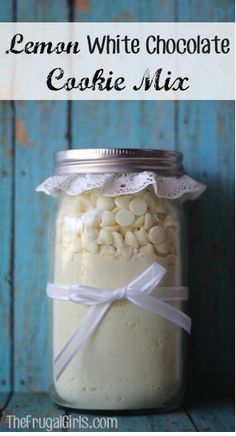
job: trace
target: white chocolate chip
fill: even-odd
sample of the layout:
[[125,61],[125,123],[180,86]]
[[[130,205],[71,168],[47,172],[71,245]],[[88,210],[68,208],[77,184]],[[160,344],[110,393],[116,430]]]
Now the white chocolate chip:
[[92,189],[90,192],[89,190],[90,194],[90,199],[94,206],[96,206],[98,197],[101,196],[101,191],[100,193],[99,189]]
[[103,255],[113,255],[115,252],[115,250],[113,246],[109,245],[102,245],[100,248],[100,254]]
[[120,209],[116,214],[116,222],[121,226],[128,226],[133,224],[134,220],[134,215],[130,210],[126,209]]
[[158,198],[157,201],[155,210],[157,210],[155,211],[162,214],[166,214],[167,213],[167,209],[164,203],[164,200],[160,198]]
[[138,240],[137,239],[134,233],[129,231],[127,233],[126,231],[125,238],[125,243],[126,245],[134,248],[138,248],[139,246]]
[[169,216],[165,216],[167,217],[165,218],[163,223],[164,227],[176,227],[176,222],[172,217],[171,215],[167,215]]
[[119,231],[119,227],[120,228],[118,225],[114,225],[112,226],[104,226],[103,228],[111,232],[115,231]]
[[114,205],[113,199],[109,197],[105,197],[101,196],[102,197],[98,197],[97,202],[97,208],[100,210],[107,210],[111,211],[113,209]]
[[135,234],[137,238],[140,245],[145,245],[149,243],[149,238],[147,233],[144,229],[143,226],[141,229],[135,232]]
[[80,207],[80,209],[82,212],[86,212],[87,210],[92,208],[92,202],[91,202],[89,197],[85,195],[80,195],[78,198],[79,203]]
[[152,244],[150,243],[148,243],[148,244],[140,248],[140,254],[147,256],[154,253],[154,249]]
[[139,227],[143,226],[144,222],[144,216],[138,216],[140,217],[136,218],[134,225],[135,227]]
[[91,209],[83,215],[82,220],[85,225],[89,226],[93,226],[95,227],[99,225],[101,220],[101,217],[99,213],[96,209]]
[[145,214],[144,221],[144,228],[145,230],[149,230],[155,223],[156,225],[157,220],[156,216],[148,212]]
[[150,229],[149,234],[150,241],[154,244],[161,243],[165,238],[165,230],[160,226],[154,226]]
[[82,221],[80,217],[66,216],[65,215],[63,222],[63,229],[65,233],[73,234],[77,234],[81,231],[82,227]]
[[167,254],[170,250],[170,248],[169,243],[165,242],[163,242],[155,246],[159,253],[163,254]]
[[82,229],[82,223],[80,218],[73,217],[69,216],[65,216],[64,218],[61,236],[62,234],[62,244],[64,248],[70,246],[80,233]]
[[101,225],[102,227],[107,226],[115,225],[116,223],[115,216],[111,211],[105,210],[101,213],[101,216],[102,220]]
[[130,198],[130,196],[119,196],[121,197],[116,197],[114,201],[116,206],[120,208],[126,208],[126,210],[129,206]]
[[133,226],[125,226],[123,227],[119,227],[119,230],[122,235],[125,236],[126,232],[129,231],[133,232],[134,230]]
[[104,244],[109,245],[113,243],[112,234],[111,232],[106,229],[101,229],[99,233],[98,240],[97,238],[97,243],[101,245]]
[[118,232],[117,231],[113,231],[112,233],[113,241],[114,246],[119,250],[123,247],[124,243],[123,244],[123,239],[122,235]]
[[89,241],[87,240],[82,242],[84,242],[84,247],[89,251],[93,253],[97,252],[98,250],[98,246],[96,241]]
[[157,201],[157,197],[153,193],[149,192],[145,192],[143,196],[143,197],[147,203],[149,208],[151,211],[155,211],[155,209]]
[[166,236],[167,240],[174,244],[176,239],[176,230],[173,228],[168,228],[164,231],[166,232]]
[[147,209],[147,203],[141,198],[136,198],[132,200],[129,205],[130,210],[136,215],[139,216],[144,215]]
[[113,213],[116,214],[118,212],[120,208],[118,207],[114,207],[112,210]]
[[83,242],[86,241],[93,241],[97,239],[98,235],[98,230],[96,228],[92,228],[86,227],[82,235],[82,238]]
[[81,210],[79,200],[79,196],[73,196],[65,195],[62,201],[61,208],[64,214],[76,214],[80,212]]

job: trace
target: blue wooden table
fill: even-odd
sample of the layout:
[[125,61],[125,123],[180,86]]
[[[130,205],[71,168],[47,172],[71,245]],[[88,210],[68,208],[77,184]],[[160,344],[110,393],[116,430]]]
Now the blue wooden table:
[[[207,184],[207,190],[200,200],[187,206],[189,233],[189,265],[190,309],[193,322],[193,333],[191,337],[189,359],[190,364],[189,385],[192,399],[199,391],[203,400],[210,393],[218,400],[205,406],[199,402],[171,414],[137,418],[123,419],[121,426],[162,429],[167,428],[201,429],[206,425],[217,430],[225,427],[230,408],[220,399],[232,393],[234,385],[234,230],[234,103],[229,101],[106,101],[73,102],[59,101],[26,101],[22,102],[0,102],[0,229],[1,251],[0,274],[0,388],[2,404],[12,395],[4,412],[4,417],[10,410],[29,411],[31,407],[39,413],[65,413],[54,408],[46,396],[38,394],[47,390],[47,361],[45,357],[47,347],[48,325],[45,292],[45,285],[47,278],[47,227],[50,199],[35,193],[35,187],[52,173],[53,152],[61,149],[91,147],[128,147],[182,150],[187,173]],[[9,21],[234,21],[234,0],[61,0],[40,1],[36,0],[8,0],[0,2],[0,21]]]
[[[142,414],[126,415],[109,413],[109,415],[103,414],[86,414],[86,412],[75,412],[55,406],[49,399],[47,394],[42,393],[34,394],[28,394],[18,393],[12,395],[7,402],[3,395],[0,398],[3,407],[0,427],[0,431],[45,431],[54,419],[55,424],[54,431],[110,431],[127,432],[131,431],[148,432],[196,432],[200,431],[207,432],[233,432],[235,428],[234,423],[234,402],[232,398],[226,397],[219,399],[208,399],[201,397],[186,401],[183,407],[169,413],[156,414],[154,410],[149,414]],[[19,420],[29,416],[29,426],[26,428],[20,428]],[[79,417],[87,420],[89,426],[93,426],[93,428],[81,428],[81,421]],[[67,421],[62,421],[60,427],[56,428],[59,417],[67,417]],[[12,416],[19,418],[14,423]],[[34,424],[31,418],[38,420]],[[43,420],[46,418],[54,418],[51,420]],[[77,417],[77,421],[72,419]],[[18,426],[13,429],[13,425]],[[115,421],[110,419],[114,417]],[[70,427],[66,427],[69,423]]]

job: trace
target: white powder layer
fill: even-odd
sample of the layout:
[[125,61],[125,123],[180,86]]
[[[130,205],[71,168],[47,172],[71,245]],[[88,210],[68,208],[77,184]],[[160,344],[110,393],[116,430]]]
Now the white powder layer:
[[[112,304],[96,331],[70,363],[58,381],[54,381],[54,388],[59,403],[72,407],[86,409],[111,409],[115,410],[162,407],[178,395],[182,385],[182,331],[174,325],[158,316],[145,311],[126,300],[120,300]],[[130,234],[141,230],[145,219],[139,221],[139,227],[134,229],[134,222],[129,224],[128,231],[122,223],[108,231],[119,233],[122,237],[120,246],[112,239],[101,238],[102,223],[116,226],[113,216],[100,212],[101,219],[96,219],[93,223],[91,235],[96,239],[89,239],[97,244],[88,248],[86,236],[87,222],[82,225],[73,223],[72,236],[68,235],[68,216],[81,220],[91,208],[91,204],[78,210],[78,202],[75,197],[72,201],[67,198],[61,204],[57,221],[57,231],[55,257],[54,282],[62,284],[79,283],[109,289],[115,289],[124,286],[155,261],[164,266],[168,271],[159,286],[181,286],[181,275],[178,228],[176,215],[170,215],[169,204],[156,200],[152,206],[140,202],[126,203],[126,210],[139,214],[139,218],[148,213],[154,215],[154,207],[159,207],[159,212],[155,211],[156,221],[150,220],[149,239],[142,239],[137,243]],[[87,307],[76,303],[53,300],[53,350],[54,358],[64,345],[87,311]],[[149,240],[155,238],[155,230],[150,232],[151,228],[158,227],[164,229],[163,223],[169,220],[171,225],[164,237],[154,240],[157,246]],[[116,215],[120,211],[116,204],[112,205],[106,204],[107,211]],[[158,252],[158,243],[169,247],[166,254]],[[132,216],[123,212],[118,215],[118,219],[131,220]],[[101,205],[104,197],[97,193],[95,205]],[[140,200],[140,196],[129,195],[130,199]],[[181,308],[179,302],[171,302],[176,307]],[[76,238],[82,238],[82,243],[75,242]],[[121,205],[124,211],[125,200]],[[129,238],[125,236],[129,231]]]

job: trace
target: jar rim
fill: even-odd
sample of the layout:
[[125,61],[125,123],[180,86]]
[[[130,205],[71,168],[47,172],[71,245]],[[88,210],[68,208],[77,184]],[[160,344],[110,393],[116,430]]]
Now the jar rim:
[[64,150],[56,152],[54,156],[55,175],[63,175],[91,173],[101,174],[102,173],[121,173],[147,171],[151,171],[156,172],[160,175],[165,176],[179,176],[183,175],[183,154],[177,151],[168,150],[125,148],[110,148],[98,149],[95,148],[91,149],[76,149]]

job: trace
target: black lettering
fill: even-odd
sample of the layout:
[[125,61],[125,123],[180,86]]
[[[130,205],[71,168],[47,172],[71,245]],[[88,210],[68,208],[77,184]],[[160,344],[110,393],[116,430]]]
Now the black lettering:
[[105,46],[106,40],[106,36],[103,36],[102,41],[103,42],[100,42],[98,37],[96,37],[93,43],[92,43],[91,39],[89,35],[87,35],[88,46],[89,50],[90,53],[93,54],[95,50],[99,50],[97,51],[101,54],[103,51]]
[[141,82],[139,86],[134,85],[133,88],[136,91],[140,90],[144,85],[144,91],[149,90],[152,85],[154,78],[154,76],[150,81],[150,73],[149,69],[147,69],[144,74],[142,78]]
[[230,49],[230,42],[228,38],[224,38],[221,43],[221,47],[222,53],[226,54],[229,53]]
[[21,53],[25,50],[21,49],[23,50],[17,50],[14,48],[16,44],[19,44],[23,42],[23,35],[19,33],[18,33],[14,35],[11,41],[10,49],[8,50],[8,54],[10,50],[11,53],[17,54]]
[[[189,81],[189,78],[185,77],[183,78],[180,77],[176,78],[172,84],[170,89],[172,89],[174,91],[180,90],[183,91],[187,90],[190,86],[188,86],[184,88],[184,83],[185,81]],[[177,85],[175,88],[174,85],[177,84]]]
[[156,39],[155,36],[151,35],[147,38],[146,43],[146,49],[149,54],[154,54],[156,50],[156,49],[155,45],[151,50],[150,43],[155,43]]
[[60,87],[58,87],[56,88],[52,83],[52,81],[55,77],[56,80],[58,80],[62,79],[64,75],[64,71],[62,68],[58,67],[54,69],[48,74],[46,83],[47,83],[48,88],[51,90],[56,91],[60,90],[64,88],[64,85]]
[[124,77],[120,77],[116,79],[114,87],[116,89],[114,90],[121,91],[126,88],[125,87],[124,85],[123,87],[119,85],[125,84],[124,83],[125,81]]
[[33,53],[35,54],[40,53],[38,54],[43,54],[45,51],[46,49],[46,53],[49,54],[53,53],[54,50],[52,46],[52,42],[36,42],[35,44],[34,51]]
[[[203,54],[209,54],[210,52],[210,42],[208,38],[203,38],[201,42],[202,45],[202,49],[201,50]],[[200,47],[198,52],[199,54],[200,52]]]

